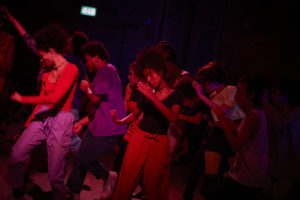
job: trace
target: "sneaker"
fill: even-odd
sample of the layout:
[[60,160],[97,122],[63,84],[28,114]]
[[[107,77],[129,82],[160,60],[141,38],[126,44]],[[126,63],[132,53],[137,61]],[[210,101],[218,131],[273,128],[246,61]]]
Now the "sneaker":
[[109,171],[109,175],[107,179],[104,180],[103,191],[102,195],[101,196],[102,199],[106,199],[110,197],[114,189],[118,178],[118,174],[117,173],[113,171]]
[[137,199],[141,200],[145,200],[146,198],[144,191],[143,190],[137,193],[133,193],[131,196],[132,199],[136,199],[137,200]]
[[140,193],[141,191],[142,193],[142,187],[138,184],[136,187],[135,191],[132,193],[132,196],[134,196]]

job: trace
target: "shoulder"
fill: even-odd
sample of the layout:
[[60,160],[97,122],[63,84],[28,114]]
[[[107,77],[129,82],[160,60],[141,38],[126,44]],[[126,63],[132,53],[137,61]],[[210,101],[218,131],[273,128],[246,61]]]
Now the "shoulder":
[[74,74],[78,74],[79,72],[79,71],[76,65],[73,64],[69,62],[67,62],[66,67],[66,71],[69,75],[69,73]]
[[109,64],[108,64],[104,66],[100,68],[99,68],[96,74],[96,76],[106,77],[106,78],[110,76],[112,76],[116,74],[117,74],[117,70],[116,69],[113,65]]
[[223,91],[227,93],[231,93],[236,92],[237,89],[236,86],[229,85],[225,87]]

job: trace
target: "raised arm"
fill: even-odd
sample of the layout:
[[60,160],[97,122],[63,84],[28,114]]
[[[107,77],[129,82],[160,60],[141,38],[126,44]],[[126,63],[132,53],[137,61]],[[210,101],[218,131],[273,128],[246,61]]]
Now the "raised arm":
[[203,117],[203,114],[199,112],[195,113],[197,114],[191,116],[182,114],[179,114],[178,120],[179,119],[192,124],[200,124],[201,121]]
[[36,49],[36,44],[34,39],[25,29],[15,17],[9,12],[5,6],[3,6],[1,10],[6,14],[8,19],[14,26],[15,27],[19,34],[23,39],[26,44],[33,53],[38,56],[38,53]]

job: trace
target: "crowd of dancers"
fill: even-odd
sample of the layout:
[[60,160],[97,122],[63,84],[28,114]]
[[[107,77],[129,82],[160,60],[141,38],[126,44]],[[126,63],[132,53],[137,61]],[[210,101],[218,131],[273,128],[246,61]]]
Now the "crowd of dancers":
[[[28,178],[28,161],[34,148],[46,141],[49,180],[52,188],[53,199],[79,199],[87,172],[100,179],[101,199],[126,200],[132,198],[134,191],[139,187],[145,199],[153,200],[168,199],[169,193],[169,179],[170,165],[175,162],[194,160],[193,165],[182,199],[193,199],[193,195],[201,175],[204,176],[200,191],[206,199],[260,199],[265,188],[278,180],[288,180],[291,184],[285,197],[289,199],[299,197],[300,139],[300,113],[297,92],[293,89],[297,82],[290,78],[281,77],[271,81],[267,74],[259,73],[248,74],[238,79],[235,85],[227,85],[225,71],[220,62],[212,61],[199,68],[194,76],[176,64],[176,52],[169,42],[163,41],[140,50],[129,67],[128,84],[124,92],[117,69],[109,61],[110,55],[103,43],[99,41],[90,41],[84,31],[76,31],[69,35],[65,28],[57,24],[50,24],[42,28],[31,36],[6,8],[2,7],[5,18],[13,24],[29,48],[40,60],[40,72],[37,79],[38,95],[32,96],[24,96],[17,92],[11,94],[10,99],[19,103],[36,105],[26,123],[24,131],[17,138],[10,155],[7,180],[12,189],[12,196],[17,199],[23,199]],[[109,169],[99,161],[102,155],[110,150],[115,146],[120,147],[113,168]],[[66,178],[66,158],[70,152],[74,154],[75,159],[71,173]],[[88,103],[81,107],[84,97]]]

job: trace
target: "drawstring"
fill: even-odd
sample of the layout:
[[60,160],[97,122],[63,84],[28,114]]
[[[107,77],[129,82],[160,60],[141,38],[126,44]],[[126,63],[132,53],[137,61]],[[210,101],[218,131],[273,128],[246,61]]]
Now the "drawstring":
[[145,135],[144,138],[147,139],[152,139],[156,141],[157,143],[159,141],[158,136],[159,135],[155,135],[151,136]]

